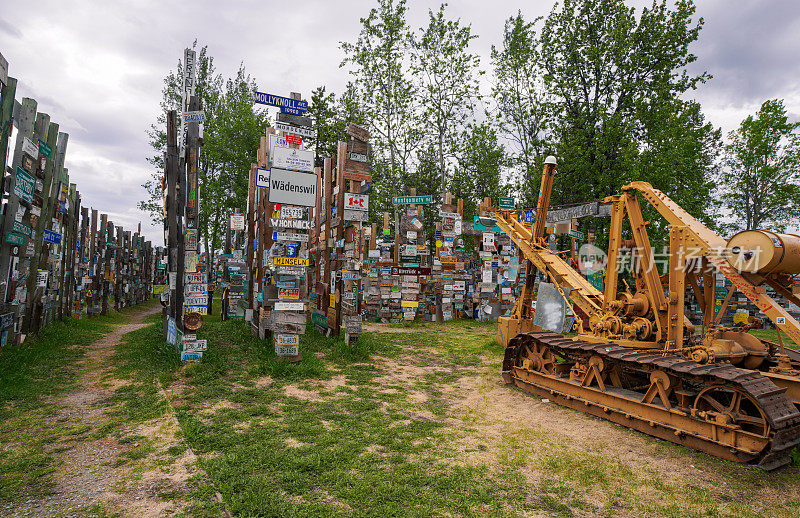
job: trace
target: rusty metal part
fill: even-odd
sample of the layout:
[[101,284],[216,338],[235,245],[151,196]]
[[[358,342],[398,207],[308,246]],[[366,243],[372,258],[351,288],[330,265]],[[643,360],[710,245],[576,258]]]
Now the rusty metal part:
[[200,313],[192,312],[187,314],[184,318],[184,325],[185,329],[191,331],[195,331],[201,328],[203,324],[203,317]]
[[[702,365],[682,357],[656,352],[634,350],[611,343],[594,343],[566,338],[562,335],[548,332],[529,332],[518,335],[509,342],[503,362],[504,380],[526,391],[663,439],[700,450],[731,461],[754,463],[769,471],[791,462],[790,450],[800,443],[800,413],[782,389],[757,371],[738,368],[728,363]],[[546,362],[531,361],[532,355],[537,358],[548,358]]]

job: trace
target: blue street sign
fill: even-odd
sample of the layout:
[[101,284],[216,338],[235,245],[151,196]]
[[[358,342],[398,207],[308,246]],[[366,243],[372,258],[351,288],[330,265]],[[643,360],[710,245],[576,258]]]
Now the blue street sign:
[[62,237],[60,233],[55,232],[45,229],[43,232],[43,241],[57,245],[61,245],[61,237]]
[[[253,99],[255,103],[263,104],[280,108],[285,113],[291,113],[297,115],[307,112],[308,107],[308,102],[306,101],[293,99],[259,92],[255,92]],[[284,111],[284,107],[288,110],[295,110],[293,111]]]

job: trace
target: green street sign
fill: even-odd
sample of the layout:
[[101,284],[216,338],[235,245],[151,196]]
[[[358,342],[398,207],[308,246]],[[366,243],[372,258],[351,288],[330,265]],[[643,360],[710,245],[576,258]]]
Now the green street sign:
[[394,205],[423,204],[429,204],[433,203],[433,198],[430,194],[425,196],[405,196],[393,197],[392,201]]
[[312,323],[320,326],[324,328],[327,328],[327,318],[324,316],[315,312],[312,312]]
[[44,142],[40,140],[39,141],[39,152],[48,158],[51,158],[52,154],[52,149],[49,145]]
[[499,208],[502,209],[513,210],[515,207],[515,201],[513,197],[499,197]]
[[7,232],[6,238],[6,242],[14,245],[18,245],[23,246],[25,243],[25,236],[10,232]]
[[13,232],[23,235],[27,237],[32,237],[33,233],[33,229],[29,226],[17,221],[12,221],[12,228]]
[[572,238],[574,238],[580,240],[584,240],[586,235],[582,232],[577,230],[571,229],[568,233],[568,235]]
[[34,177],[29,174],[22,168],[18,167],[15,175],[14,194],[28,203],[33,203],[33,194],[36,181]]

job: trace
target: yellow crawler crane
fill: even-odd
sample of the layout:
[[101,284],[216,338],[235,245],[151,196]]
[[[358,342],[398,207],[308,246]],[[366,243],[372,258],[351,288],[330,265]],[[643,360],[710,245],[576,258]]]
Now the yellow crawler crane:
[[[544,242],[545,223],[555,171],[555,158],[547,157],[535,220],[531,229],[518,222],[511,212],[484,207],[521,250],[528,262],[528,279],[511,316],[501,317],[497,336],[506,345],[503,367],[503,380],[528,392],[660,438],[733,461],[756,463],[768,471],[791,462],[790,452],[800,441],[800,354],[784,347],[781,332],[800,345],[800,324],[766,293],[766,284],[798,306],[800,301],[791,290],[791,274],[800,272],[800,237],[761,231],[742,232],[726,242],[658,190],[644,182],[633,182],[603,202],[612,204],[607,271],[604,289],[601,293]],[[573,338],[543,330],[533,324],[532,295],[534,268],[542,272],[567,300],[562,287],[569,288],[569,300],[588,315],[588,327],[578,318]],[[748,334],[749,326],[723,328],[719,323],[736,289],[752,301],[780,329],[778,345]],[[659,275],[639,200],[640,195],[668,221],[670,238],[669,271],[663,278]],[[687,284],[702,307],[706,326],[699,332],[683,312]],[[635,287],[621,290],[617,265],[627,252],[639,266],[634,272]],[[714,291],[717,271],[732,282],[721,308],[715,312]],[[623,227],[627,218],[632,239],[623,239]]]

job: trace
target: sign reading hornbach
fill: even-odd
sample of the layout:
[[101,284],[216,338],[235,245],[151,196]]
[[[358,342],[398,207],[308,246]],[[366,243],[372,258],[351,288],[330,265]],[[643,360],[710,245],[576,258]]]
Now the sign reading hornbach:
[[275,95],[258,92],[255,92],[254,97],[254,102],[280,108],[285,113],[303,113],[307,111],[308,107],[307,101],[293,99]]

